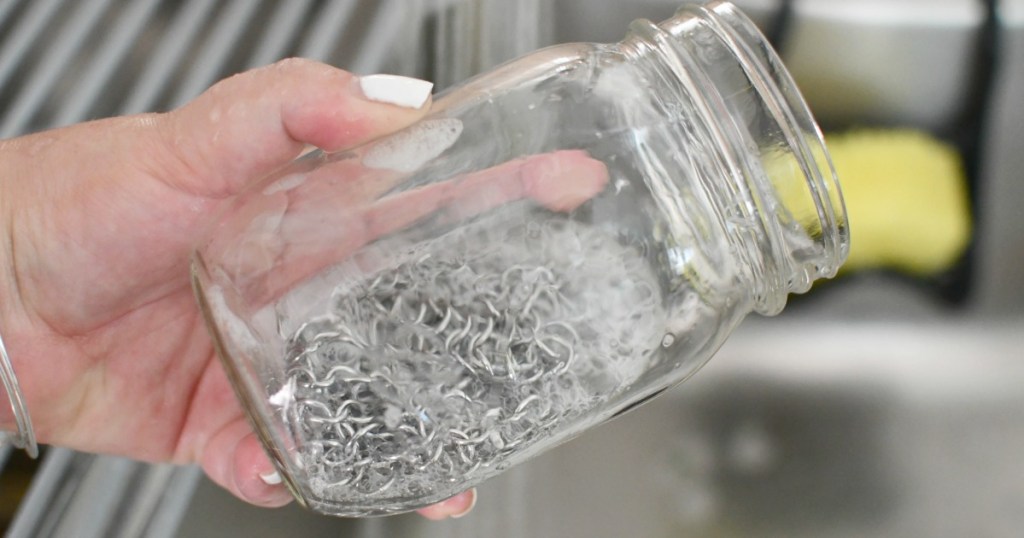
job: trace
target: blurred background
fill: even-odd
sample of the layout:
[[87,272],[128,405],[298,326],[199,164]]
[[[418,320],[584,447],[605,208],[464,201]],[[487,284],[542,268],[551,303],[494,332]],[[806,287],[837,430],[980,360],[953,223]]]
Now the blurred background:
[[[749,319],[713,360],[692,379],[638,409],[482,486],[476,511],[464,519],[433,524],[409,515],[359,521],[320,517],[295,507],[264,511],[244,505],[208,482],[198,470],[48,449],[34,462],[13,451],[0,453],[0,516],[9,536],[436,536],[587,536],[986,537],[1019,536],[1024,525],[1024,212],[1024,13],[1024,0],[736,0],[776,45],[830,139],[849,206],[855,258],[841,276],[794,300],[783,316]],[[442,89],[507,59],[548,44],[571,41],[619,41],[633,18],[665,19],[682,0],[0,0],[0,139],[98,117],[175,108],[224,76],[290,56],[312,57],[359,73],[391,72],[431,79]]]

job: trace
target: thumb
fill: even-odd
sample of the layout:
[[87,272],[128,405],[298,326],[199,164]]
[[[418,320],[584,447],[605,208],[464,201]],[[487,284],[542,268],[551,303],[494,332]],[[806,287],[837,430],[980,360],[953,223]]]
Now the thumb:
[[210,479],[242,500],[259,506],[272,507],[281,506],[291,501],[292,497],[276,474],[275,469],[244,418],[240,418],[228,424],[210,439],[201,456],[202,467]]
[[334,151],[354,147],[409,125],[425,115],[429,108],[432,84],[420,80],[388,75],[361,77],[312,60],[289,59],[223,80],[183,107],[166,115],[166,142],[186,172],[163,177],[164,181],[187,193],[214,198],[227,197],[240,191],[249,181],[267,174],[295,158],[308,146]]

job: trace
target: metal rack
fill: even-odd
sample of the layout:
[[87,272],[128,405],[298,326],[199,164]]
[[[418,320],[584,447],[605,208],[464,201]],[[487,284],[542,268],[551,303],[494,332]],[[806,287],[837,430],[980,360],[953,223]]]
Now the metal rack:
[[[173,109],[190,100],[216,81],[232,74],[292,56],[316,59],[358,73],[386,72],[433,78],[441,87],[497,62],[540,45],[541,34],[537,25],[544,0],[505,2],[490,0],[61,0],[0,0],[0,139],[102,117]],[[9,536],[72,536],[78,538],[114,536],[173,536],[202,473],[196,468],[145,464],[122,458],[84,454],[60,448],[46,449],[37,473],[7,532]],[[484,21],[500,21],[504,34],[472,32]],[[0,449],[0,470],[8,460],[10,448]]]

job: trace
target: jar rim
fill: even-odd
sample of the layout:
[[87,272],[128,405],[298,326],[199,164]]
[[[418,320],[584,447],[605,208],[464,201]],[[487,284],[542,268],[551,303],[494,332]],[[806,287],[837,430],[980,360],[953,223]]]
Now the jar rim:
[[[730,2],[714,1],[704,5],[696,4],[682,6],[673,17],[657,25],[642,18],[631,25],[632,34],[648,47],[656,50],[668,70],[692,99],[694,119],[706,127],[709,149],[733,180],[722,182],[709,177],[703,186],[745,220],[759,222],[757,229],[731,227],[728,222],[722,222],[737,254],[749,267],[755,310],[768,316],[783,310],[788,293],[806,292],[814,280],[834,276],[849,251],[849,236],[846,213],[835,170],[820,129],[780,58],[754,23]],[[752,96],[775,129],[776,147],[762,148],[754,134],[725,102],[732,98],[716,85],[709,71],[704,52],[700,35],[710,38],[740,70]],[[794,254],[802,248],[792,238],[792,229],[797,227],[814,242],[816,255]],[[786,196],[778,191],[779,175],[800,189]],[[768,170],[772,155],[765,150],[785,155],[778,170]],[[796,223],[795,215],[813,215],[811,222]]]
[[[716,0],[705,5],[686,5],[679,10],[699,13],[711,26],[712,30],[736,52],[753,83],[762,85],[757,90],[778,115],[776,119],[781,127],[788,130],[786,137],[789,144],[800,157],[809,186],[818,203],[822,227],[835,232],[826,234],[828,239],[827,250],[831,258],[831,272],[820,276],[832,276],[845,259],[849,248],[848,228],[846,210],[834,165],[827,148],[824,135],[791,75],[774,49],[752,21],[729,1]],[[751,38],[761,45],[769,66],[759,60],[752,48]],[[773,72],[765,71],[770,66]]]

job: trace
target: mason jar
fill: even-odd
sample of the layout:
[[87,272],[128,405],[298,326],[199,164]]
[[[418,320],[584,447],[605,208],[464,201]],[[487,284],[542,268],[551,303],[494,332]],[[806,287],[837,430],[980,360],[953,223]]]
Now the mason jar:
[[650,398],[696,372],[747,313],[779,313],[789,293],[806,291],[814,280],[833,275],[848,251],[848,231],[841,195],[820,131],[778,57],[752,23],[726,1],[686,6],[660,25],[638,19],[619,44],[566,44],[535,52],[438,95],[428,117],[401,131],[351,151],[307,154],[237,197],[215,220],[194,255],[193,283],[222,362],[265,448],[297,501],[318,512],[346,516],[379,515],[415,509],[457,494]]

